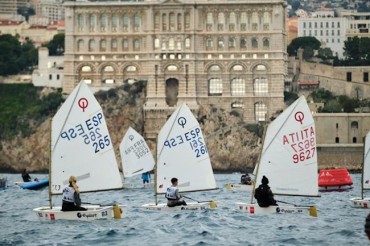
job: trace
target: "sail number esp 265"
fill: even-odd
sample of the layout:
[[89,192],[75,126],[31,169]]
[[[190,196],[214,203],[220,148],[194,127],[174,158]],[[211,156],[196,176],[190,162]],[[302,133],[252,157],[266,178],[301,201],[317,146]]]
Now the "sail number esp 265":
[[310,159],[314,157],[316,153],[315,131],[313,126],[310,126],[306,128],[299,131],[283,135],[283,141],[282,141],[284,145],[289,145],[293,153],[292,155],[293,163],[298,163],[303,162]]
[[181,145],[185,143],[190,145],[191,150],[193,150],[196,158],[200,157],[208,152],[206,146],[202,137],[200,128],[198,127],[196,128],[184,133],[183,135],[179,135],[175,137],[169,139],[164,142],[164,146],[169,148],[173,148],[177,146]]
[[109,146],[111,142],[108,134],[105,135],[101,132],[103,131],[99,126],[103,124],[104,122],[103,114],[100,112],[91,117],[91,118],[86,120],[82,123],[68,129],[69,130],[63,131],[60,135],[62,139],[65,139],[69,141],[73,141],[77,138],[82,138],[84,143],[87,145],[92,145],[94,149],[95,153],[97,153],[102,150]]

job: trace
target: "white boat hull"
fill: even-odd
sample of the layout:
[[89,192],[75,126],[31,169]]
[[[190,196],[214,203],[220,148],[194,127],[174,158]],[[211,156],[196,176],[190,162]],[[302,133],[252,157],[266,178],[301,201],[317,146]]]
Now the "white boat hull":
[[187,205],[186,206],[182,205],[183,206],[168,207],[167,204],[161,203],[163,204],[153,204],[155,203],[147,204],[143,205],[142,208],[153,211],[164,211],[168,212],[179,211],[199,211],[208,209],[212,208],[212,209],[216,208],[214,206],[214,201],[212,205],[212,201],[210,202],[191,203],[187,203]]
[[289,206],[285,205],[281,206],[277,206],[261,207],[257,204],[237,203],[236,204],[237,209],[252,215],[257,214],[257,215],[264,214],[271,214],[278,213],[282,214],[285,213],[290,214],[292,213],[305,214],[313,216],[312,214],[313,212],[312,210],[314,207],[316,212],[316,207],[304,206],[292,206],[294,205]]
[[347,185],[343,185],[345,186],[325,186],[319,187],[319,191],[322,192],[339,191],[347,191],[353,188],[354,187]]
[[357,197],[355,198],[351,198],[350,200],[352,204],[353,207],[358,208],[370,208],[370,198],[365,198]]
[[253,187],[253,185],[239,184],[233,184],[229,183],[226,185],[226,189],[228,190],[245,191],[252,191]]
[[[33,210],[36,214],[40,220],[46,221],[55,220],[70,220],[87,221],[105,219],[111,219],[115,218],[114,206],[108,206],[90,205],[83,207],[89,209],[86,211],[61,211],[61,207],[53,207],[52,209],[49,207],[40,207]],[[123,209],[119,207],[120,213]]]

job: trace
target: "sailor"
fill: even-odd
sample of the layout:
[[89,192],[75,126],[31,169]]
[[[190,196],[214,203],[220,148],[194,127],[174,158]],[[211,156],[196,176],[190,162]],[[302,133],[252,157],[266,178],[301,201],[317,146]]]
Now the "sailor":
[[261,181],[262,183],[255,191],[254,197],[257,199],[257,202],[260,207],[268,207],[271,205],[277,206],[277,204],[273,194],[270,187],[268,185],[269,181],[267,177],[265,176],[264,175]]
[[143,172],[141,179],[142,177],[143,183],[144,188],[145,188],[145,184],[147,183],[149,184],[151,178],[150,176],[150,172],[145,172],[144,174]]
[[248,175],[248,173],[244,174],[241,176],[241,184],[251,185],[252,183],[251,177]]
[[165,196],[167,199],[167,206],[170,207],[185,205],[187,205],[185,201],[181,199],[183,197],[179,194],[179,190],[177,186],[178,184],[178,179],[176,178],[172,178],[171,181],[172,185],[171,186],[167,188],[167,191]]
[[22,173],[22,178],[24,182],[31,182],[32,180],[28,172],[27,173],[27,169],[24,169]]
[[64,188],[63,190],[62,207],[62,211],[85,211],[88,209],[81,207],[81,201],[79,193],[80,193],[78,187],[76,183],[77,182],[75,177],[74,176],[70,176],[69,181],[69,186]]

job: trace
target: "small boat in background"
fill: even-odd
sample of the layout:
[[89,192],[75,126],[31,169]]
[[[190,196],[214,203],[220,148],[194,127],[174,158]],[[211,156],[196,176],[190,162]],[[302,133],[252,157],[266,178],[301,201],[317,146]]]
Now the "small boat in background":
[[4,178],[0,178],[0,190],[3,190],[7,188],[7,178],[6,177]]
[[319,177],[318,176],[319,187],[319,191],[323,192],[328,191],[346,191],[353,188],[352,186],[353,182],[351,177],[347,169],[342,168],[340,169],[326,169],[320,170]]
[[49,180],[47,179],[43,179],[41,180],[37,180],[29,182],[24,182],[18,186],[23,189],[36,190],[42,189],[48,186],[49,184]]

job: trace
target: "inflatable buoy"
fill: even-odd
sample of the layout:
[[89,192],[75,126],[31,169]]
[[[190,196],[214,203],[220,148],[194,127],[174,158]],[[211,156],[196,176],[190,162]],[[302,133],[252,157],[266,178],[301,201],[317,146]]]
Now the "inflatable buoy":
[[211,202],[210,200],[210,208],[212,208],[212,209],[217,207],[217,206],[216,202],[212,200]]
[[232,188],[232,186],[229,182],[226,186],[227,191],[228,190],[231,190]]
[[115,220],[116,219],[121,219],[122,210],[121,209],[118,204],[114,204],[116,205],[113,205],[113,211]]

